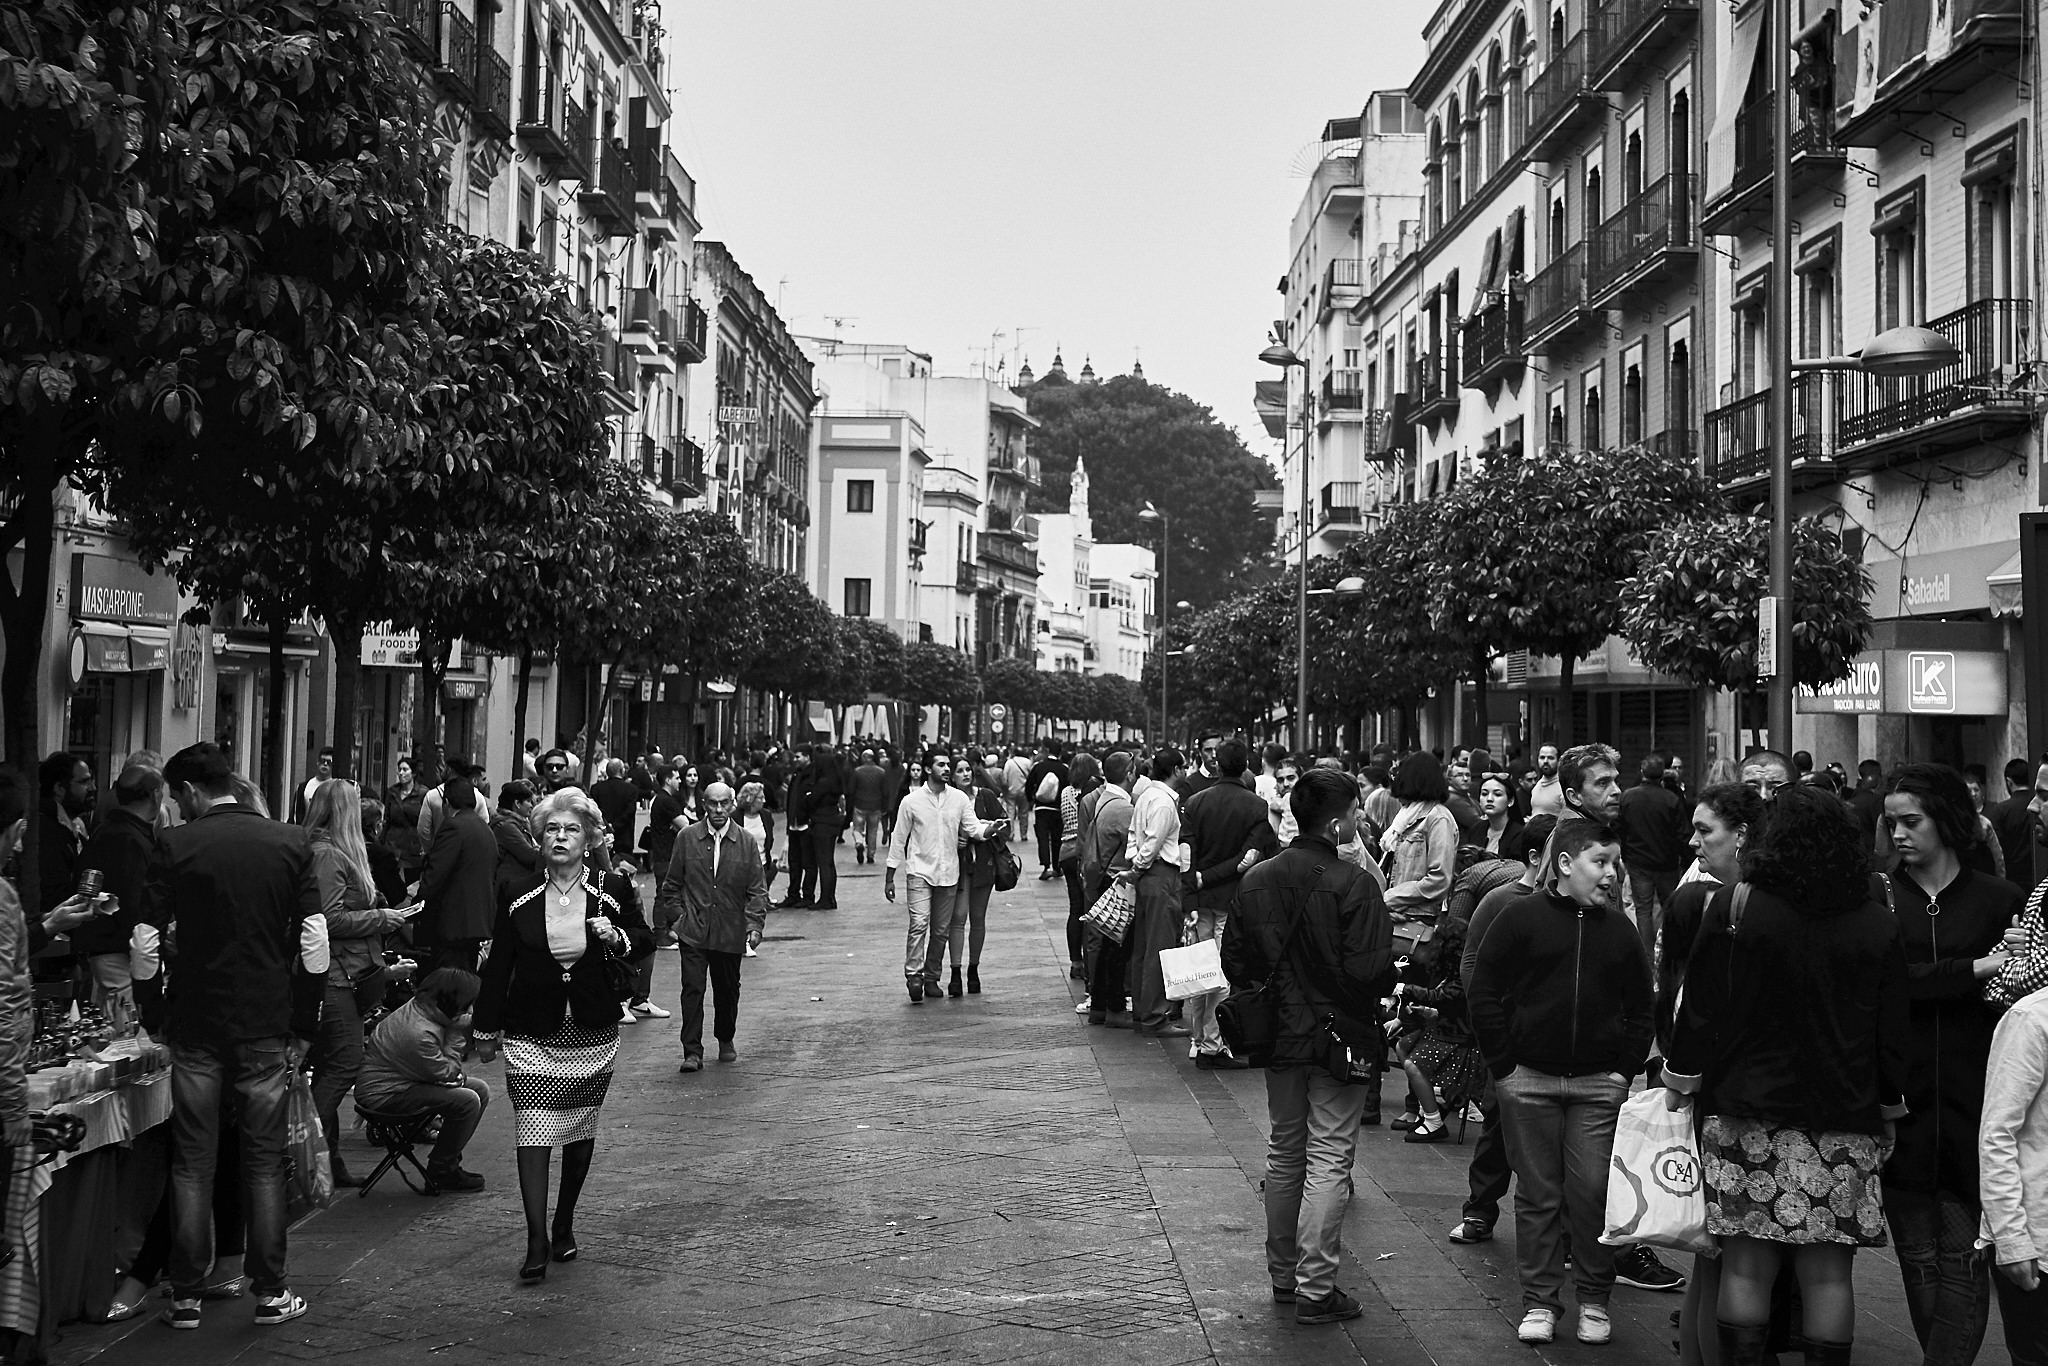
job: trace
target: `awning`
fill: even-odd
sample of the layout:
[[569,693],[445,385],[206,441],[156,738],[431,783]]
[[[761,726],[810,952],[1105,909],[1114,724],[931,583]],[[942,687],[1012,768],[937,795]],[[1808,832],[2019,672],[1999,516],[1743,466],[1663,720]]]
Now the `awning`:
[[1766,6],[1756,5],[1734,17],[1727,64],[1722,68],[1722,84],[1715,110],[1715,123],[1706,146],[1706,177],[1700,204],[1713,204],[1731,189],[1734,175],[1735,121],[1754,69]]
[[1990,611],[1994,617],[2020,618],[2023,614],[2021,563],[2020,553],[2016,551],[1986,578]]
[[171,648],[170,632],[162,628],[136,625],[128,627],[130,667],[131,671],[144,672],[168,668]]
[[130,671],[129,639],[127,627],[117,624],[91,620],[82,620],[75,623],[84,653],[83,668],[88,672],[111,673],[125,673]]

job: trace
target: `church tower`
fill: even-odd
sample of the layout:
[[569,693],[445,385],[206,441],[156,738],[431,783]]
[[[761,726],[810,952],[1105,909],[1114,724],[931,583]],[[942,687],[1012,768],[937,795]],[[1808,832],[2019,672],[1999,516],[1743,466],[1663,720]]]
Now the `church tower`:
[[1075,535],[1078,540],[1092,541],[1092,527],[1089,503],[1089,479],[1083,458],[1078,458],[1071,477],[1068,513],[1075,520]]

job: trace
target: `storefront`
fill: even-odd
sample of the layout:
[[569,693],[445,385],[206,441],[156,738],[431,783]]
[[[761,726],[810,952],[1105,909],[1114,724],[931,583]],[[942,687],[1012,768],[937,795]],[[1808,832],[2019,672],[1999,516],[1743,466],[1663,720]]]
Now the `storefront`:
[[1876,758],[1887,767],[1906,761],[1938,762],[1958,767],[1975,761],[1993,769],[2003,752],[2012,697],[2011,661],[2001,625],[1975,621],[1879,621],[1846,678],[1823,689],[1800,689],[1795,711],[1812,721],[1813,752],[1820,763],[1838,759],[1853,770],[1851,756]]
[[269,751],[276,745],[281,753],[284,792],[291,792],[310,767],[317,710],[310,695],[313,672],[324,648],[324,637],[312,620],[302,616],[288,627],[283,646],[284,669],[277,734],[268,733],[271,681],[271,651],[268,628],[237,601],[215,608],[211,635],[213,670],[210,688],[203,691],[206,710],[201,733],[224,750],[237,770],[260,783]]
[[137,561],[119,554],[80,552],[71,557],[69,592],[71,611],[65,746],[91,764],[102,786],[110,784],[126,756],[140,749],[162,750],[173,631],[178,616],[178,590],[171,577],[146,572]]
[[[397,762],[414,754],[424,680],[418,662],[419,638],[417,632],[397,631],[385,622],[367,629],[362,640],[360,677],[353,726],[353,740],[364,781],[378,791],[395,782]],[[441,691],[437,740],[447,755],[483,759],[486,745],[485,711],[492,686],[486,657],[472,656],[463,641],[453,641]],[[490,775],[501,782],[504,775]]]

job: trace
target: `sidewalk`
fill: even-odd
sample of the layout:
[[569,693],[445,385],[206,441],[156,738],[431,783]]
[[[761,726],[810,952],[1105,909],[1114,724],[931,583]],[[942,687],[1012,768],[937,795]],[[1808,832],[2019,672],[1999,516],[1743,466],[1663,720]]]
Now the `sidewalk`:
[[[1105,1366],[1353,1361],[1489,1366],[1522,1361],[1668,1363],[1677,1296],[1617,1290],[1614,1345],[1598,1350],[1567,1341],[1536,1355],[1518,1344],[1510,1219],[1496,1243],[1459,1249],[1444,1239],[1462,1200],[1467,1147],[1407,1145],[1386,1129],[1365,1131],[1341,1281],[1366,1303],[1366,1316],[1345,1326],[1300,1329],[1268,1299],[1262,1249],[1263,1080],[1259,1072],[1199,1072],[1178,1048],[1084,1025],[1065,977],[1063,884],[1037,882],[1027,847],[1025,880],[991,905],[983,996],[910,1005],[900,984],[903,912],[881,899],[879,872],[841,856],[840,911],[773,913],[760,957],[746,962],[736,1062],[681,1077],[674,1021],[628,1026],[578,1226],[583,1255],[532,1289],[515,1283],[523,1236],[503,1087],[466,1161],[491,1182],[481,1195],[417,1198],[390,1177],[365,1200],[349,1193],[291,1235],[293,1283],[314,1305],[299,1322],[258,1331],[247,1300],[210,1305],[200,1331],[174,1334],[152,1321],[66,1328],[53,1360],[110,1366],[334,1359],[349,1366],[546,1359],[603,1363],[1101,1363]],[[1905,1366],[1917,1361],[1888,1254],[1859,1256],[1859,1364]],[[674,1005],[675,956],[663,953],[657,978],[664,1004]],[[1995,1321],[1980,1362],[2008,1366]],[[345,1138],[351,1167],[368,1169],[367,1148]],[[1401,1108],[1390,1081],[1385,1112]]]

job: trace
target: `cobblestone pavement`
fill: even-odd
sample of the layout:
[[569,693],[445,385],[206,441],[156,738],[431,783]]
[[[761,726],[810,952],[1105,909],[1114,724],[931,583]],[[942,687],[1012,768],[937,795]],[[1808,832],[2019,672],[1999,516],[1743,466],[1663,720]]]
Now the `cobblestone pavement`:
[[[760,957],[746,962],[737,1062],[682,1077],[673,1021],[628,1026],[578,1229],[583,1255],[532,1289],[515,1283],[523,1246],[507,1105],[495,1104],[467,1159],[491,1184],[483,1194],[422,1199],[389,1178],[364,1200],[349,1194],[291,1234],[292,1281],[314,1306],[301,1321],[257,1330],[247,1301],[211,1305],[198,1333],[171,1333],[152,1321],[66,1328],[55,1361],[155,1366],[250,1361],[485,1363],[535,1358],[600,1363],[1102,1363],[1125,1366],[1204,1362],[1494,1363],[1520,1359],[1511,1237],[1465,1249],[1444,1241],[1463,1195],[1466,1146],[1417,1147],[1380,1128],[1362,1143],[1342,1281],[1366,1303],[1366,1316],[1343,1326],[1300,1329],[1267,1299],[1258,1194],[1265,1120],[1261,1074],[1198,1072],[1180,1048],[1084,1025],[1065,975],[1063,884],[1026,879],[991,907],[982,996],[910,1006],[900,985],[903,912],[883,902],[876,871],[843,869],[837,912],[775,912]],[[1676,1297],[1621,1289],[1615,1297],[1616,1342],[1601,1350],[1566,1342],[1541,1354],[1557,1362],[1669,1362]],[[1860,1363],[1916,1362],[1888,1254],[1859,1257]],[[657,981],[673,1003],[675,956],[664,953]],[[2007,1366],[1995,1323],[1982,1362]],[[357,1171],[372,1164],[359,1137],[344,1148]]]

